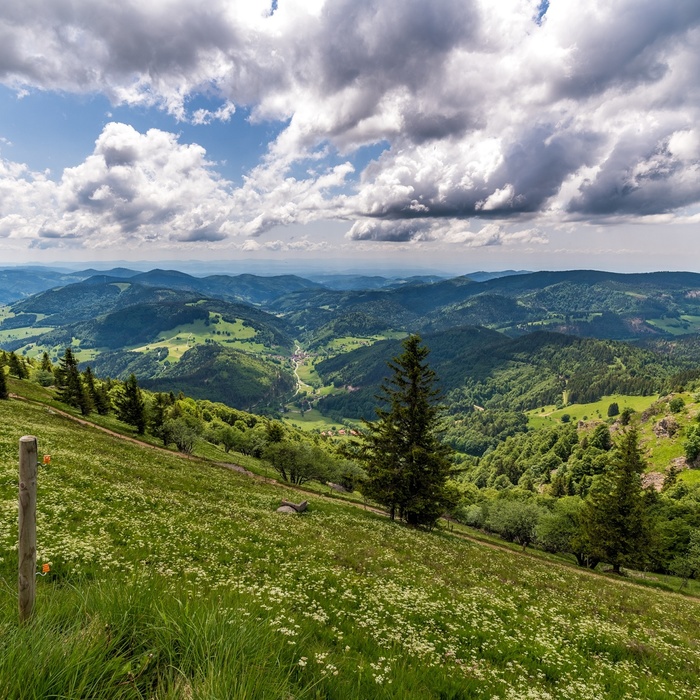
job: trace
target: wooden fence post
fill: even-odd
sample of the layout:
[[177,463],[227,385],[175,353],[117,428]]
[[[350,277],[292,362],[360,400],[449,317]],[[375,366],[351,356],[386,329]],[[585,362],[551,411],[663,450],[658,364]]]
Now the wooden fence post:
[[36,436],[22,436],[19,442],[19,542],[18,550],[19,558],[18,586],[19,594],[19,618],[21,623],[27,621],[31,615],[34,606],[36,581],[36,500],[38,464],[37,460],[38,452]]

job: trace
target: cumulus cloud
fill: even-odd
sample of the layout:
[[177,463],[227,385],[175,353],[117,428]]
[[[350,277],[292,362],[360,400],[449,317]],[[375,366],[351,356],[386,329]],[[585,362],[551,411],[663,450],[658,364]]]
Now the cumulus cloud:
[[67,239],[75,238],[95,246],[107,246],[126,239],[139,243],[151,241],[217,241],[229,235],[231,223],[230,186],[212,170],[203,149],[197,145],[180,145],[174,135],[154,129],[142,135],[126,124],[109,123],[96,141],[93,153],[81,165],[66,169],[57,183],[42,174],[31,172],[24,166],[0,160],[0,231],[5,235],[24,238]]
[[[542,3],[538,0],[383,0],[283,0],[272,13],[270,0],[229,1],[155,0],[151,2],[92,0],[28,0],[0,5],[0,80],[20,91],[34,89],[105,93],[116,104],[155,105],[196,124],[230,120],[238,105],[250,108],[252,120],[273,119],[285,122],[263,162],[236,188],[219,178],[200,147],[179,145],[175,136],[154,131],[143,134],[109,125],[86,162],[66,171],[55,187],[38,173],[6,174],[0,231],[34,229],[36,235],[89,238],[99,228],[104,241],[119,235],[146,240],[217,241],[240,233],[255,237],[280,224],[307,223],[323,217],[355,221],[349,235],[352,240],[430,241],[453,220],[475,218],[516,222],[554,213],[574,219],[666,216],[700,202],[700,152],[696,125],[700,118],[700,4],[695,0],[621,0]],[[363,145],[388,143],[383,154],[356,174],[349,157]],[[221,100],[220,108],[189,111],[188,100],[200,93]],[[319,162],[305,177],[291,175],[301,163]],[[59,214],[50,223],[38,225],[39,209]],[[464,232],[465,243],[493,238]],[[497,244],[518,239],[494,233]]]

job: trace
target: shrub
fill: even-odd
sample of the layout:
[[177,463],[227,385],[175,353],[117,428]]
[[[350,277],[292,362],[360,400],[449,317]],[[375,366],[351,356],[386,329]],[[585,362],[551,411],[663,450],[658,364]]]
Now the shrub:
[[682,397],[678,396],[672,399],[669,403],[669,408],[672,413],[678,413],[682,411],[685,403]]

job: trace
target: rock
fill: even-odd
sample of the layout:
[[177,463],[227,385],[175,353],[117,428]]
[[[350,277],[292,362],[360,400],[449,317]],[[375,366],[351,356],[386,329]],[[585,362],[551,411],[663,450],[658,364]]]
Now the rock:
[[284,507],[289,507],[293,509],[297,512],[302,512],[306,510],[308,506],[308,501],[304,501],[298,504],[284,500],[282,500],[281,504],[283,508]]
[[298,511],[295,508],[291,506],[284,505],[280,507],[279,507],[276,512],[281,513],[295,513],[295,515]]
[[664,474],[657,472],[649,472],[642,475],[642,487],[645,488],[653,487],[657,491],[661,491],[663,486],[664,480]]
[[671,416],[666,416],[653,426],[653,433],[658,437],[673,437],[678,432],[679,426],[675,418]]
[[671,459],[671,465],[678,471],[682,471],[682,470],[690,468],[690,466],[687,461],[686,457],[681,456]]

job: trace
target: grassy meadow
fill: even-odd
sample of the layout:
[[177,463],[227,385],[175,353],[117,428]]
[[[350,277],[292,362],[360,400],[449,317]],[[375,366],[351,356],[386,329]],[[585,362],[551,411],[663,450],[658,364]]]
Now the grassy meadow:
[[[281,499],[302,500],[301,493],[195,459],[187,459],[119,440],[58,415],[50,406],[0,400],[0,698],[223,698],[345,699],[573,698],[699,698],[700,646],[697,631],[700,601],[471,542],[442,531],[430,533],[410,529],[353,506],[311,496],[309,511],[300,516],[275,513]],[[17,444],[24,433],[38,436],[40,454],[51,454],[51,465],[39,467],[37,565],[51,563],[51,574],[38,579],[36,610],[30,625],[18,626],[16,608]]]

